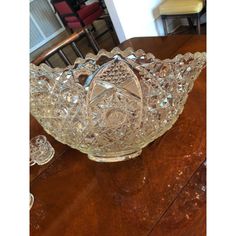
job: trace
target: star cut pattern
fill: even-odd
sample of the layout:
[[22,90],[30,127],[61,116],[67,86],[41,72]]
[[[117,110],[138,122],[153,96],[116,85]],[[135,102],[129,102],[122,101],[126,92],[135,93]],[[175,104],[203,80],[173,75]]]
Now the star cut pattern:
[[91,159],[101,161],[111,161],[122,160],[140,155],[141,149],[171,128],[183,110],[184,105],[196,79],[206,63],[206,53],[187,53],[183,55],[178,55],[172,59],[161,60],[152,55],[141,50],[134,51],[130,47],[124,51],[116,48],[109,52],[102,50],[96,55],[90,54],[84,59],[78,58],[73,66],[53,69],[44,64],[37,66],[31,64],[30,71],[30,108],[32,114],[49,134],[53,136],[59,141],[88,154]]

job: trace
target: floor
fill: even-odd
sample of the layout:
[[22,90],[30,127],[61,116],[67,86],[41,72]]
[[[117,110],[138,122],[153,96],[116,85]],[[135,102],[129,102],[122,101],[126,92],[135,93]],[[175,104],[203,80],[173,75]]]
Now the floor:
[[[42,52],[51,47],[56,43],[65,38],[70,34],[66,31],[64,31],[58,36],[54,39],[50,41],[46,44],[34,52],[30,54],[30,61],[34,60],[37,56],[39,56]],[[97,40],[100,47],[101,48],[108,50],[108,51],[117,46],[115,42],[113,40],[112,33],[114,36],[114,32],[108,32]],[[180,26],[180,27],[170,34],[170,35],[177,34],[196,34],[195,28],[191,28],[187,26]],[[90,52],[93,52],[91,48],[88,43],[87,39],[83,38],[77,43],[83,54],[85,55]],[[64,63],[57,54],[54,54],[50,59],[50,61],[54,66],[59,67],[65,67]],[[70,46],[66,46],[63,50],[68,57],[71,62],[75,62],[76,56],[74,52]],[[95,23],[96,32],[93,32],[95,36],[99,34],[104,31],[105,28],[106,30],[106,25],[104,21],[100,21]],[[206,34],[206,24],[202,24],[201,27],[201,34]]]
[[[191,28],[188,26],[181,26],[179,27],[172,33],[169,35],[176,34],[196,34],[196,30],[195,28]],[[201,34],[206,34],[206,23],[202,24],[201,25]]]

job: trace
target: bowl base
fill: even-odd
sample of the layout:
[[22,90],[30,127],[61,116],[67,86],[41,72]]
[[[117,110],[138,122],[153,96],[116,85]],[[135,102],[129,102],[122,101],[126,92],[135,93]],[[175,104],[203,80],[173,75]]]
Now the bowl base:
[[116,162],[123,161],[127,160],[132,159],[140,155],[142,151],[143,150],[139,150],[137,151],[123,155],[111,156],[102,156],[92,155],[88,155],[88,158],[91,160],[98,162]]

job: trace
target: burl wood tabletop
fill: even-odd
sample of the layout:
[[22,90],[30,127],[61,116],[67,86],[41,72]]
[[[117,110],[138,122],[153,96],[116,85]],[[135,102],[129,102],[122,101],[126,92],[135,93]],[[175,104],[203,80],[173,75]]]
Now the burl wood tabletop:
[[[206,73],[205,68],[197,79],[185,106],[184,110],[175,124],[168,132],[145,148],[140,156],[132,160],[116,163],[97,163],[89,160],[85,154],[61,144],[48,135],[47,136],[56,150],[56,155],[46,166],[31,166],[31,179],[30,188],[35,197],[35,201],[30,213],[30,226],[31,236],[141,236],[147,235],[158,236],[204,236],[206,232],[206,169],[205,163],[206,157]],[[180,53],[202,51],[206,50],[206,36],[188,35],[178,35],[179,36],[133,38],[119,45],[123,49],[130,46],[136,49],[140,48],[147,52],[151,52],[160,59],[173,57]],[[31,116],[31,136],[46,134]]]

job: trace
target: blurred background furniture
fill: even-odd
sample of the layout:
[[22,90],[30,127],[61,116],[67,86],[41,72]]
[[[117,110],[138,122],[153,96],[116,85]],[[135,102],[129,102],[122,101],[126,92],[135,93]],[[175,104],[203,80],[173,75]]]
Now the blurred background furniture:
[[88,25],[91,24],[101,16],[105,13],[104,12],[102,8],[99,4],[98,2],[93,3],[89,5],[80,4],[76,1],[66,0],[51,0],[51,3],[60,17],[65,26],[69,28],[69,29],[73,31],[74,30]]
[[[45,63],[51,67],[62,67],[66,65],[67,66],[73,64],[74,61],[76,57],[84,57],[83,53],[80,49],[78,45],[79,43],[78,41],[83,38],[86,34],[84,30],[82,28],[79,32],[75,32],[51,47],[40,55],[33,61],[32,62],[33,64],[38,65],[44,62]],[[97,53],[96,47],[97,48],[95,44],[97,43],[92,40],[90,42],[93,49],[94,49],[93,53]],[[63,51],[68,45],[72,50],[74,55],[72,55],[71,51],[68,53],[65,52],[65,50]],[[56,59],[50,61],[50,58],[57,53],[61,61],[58,60],[58,56]],[[65,64],[61,64],[62,61]]]
[[194,24],[192,20],[196,20],[196,25],[197,25],[196,29],[198,34],[201,34],[200,19],[201,15],[205,13],[205,1],[203,0],[165,0],[159,7],[159,11],[162,19],[164,30],[165,35],[167,35],[168,34],[167,19],[174,18],[187,18],[188,22],[191,27],[194,27]]
[[55,10],[61,19],[65,27],[71,31],[69,32],[73,32],[77,30],[87,26],[87,30],[88,28],[89,32],[91,27],[95,32],[94,22],[99,20],[103,20],[105,21],[107,25],[107,29],[103,31],[103,32],[96,36],[96,40],[97,39],[106,33],[110,31],[114,31],[113,25],[112,25],[109,14],[105,13],[103,4],[99,2],[96,2],[86,5],[84,0],[81,1],[77,0],[51,0],[51,4],[52,4]]

